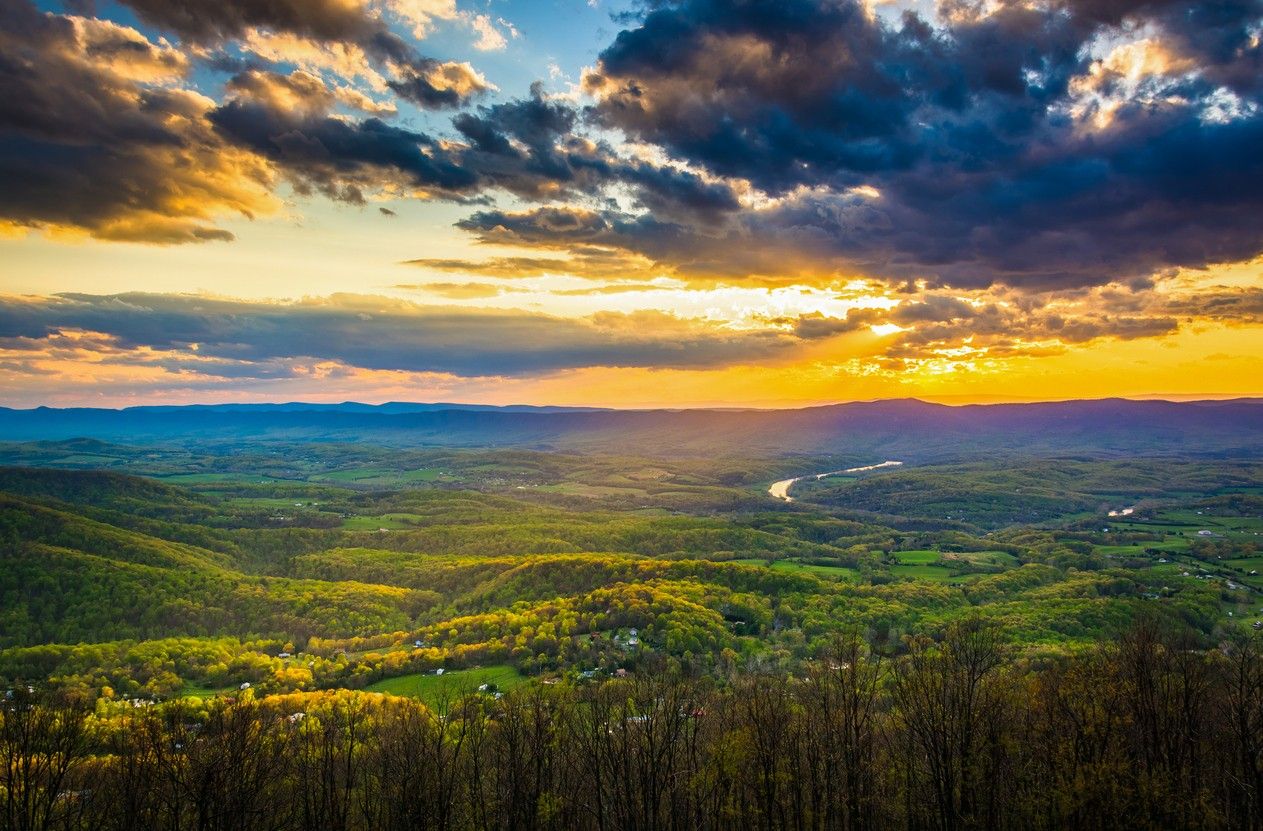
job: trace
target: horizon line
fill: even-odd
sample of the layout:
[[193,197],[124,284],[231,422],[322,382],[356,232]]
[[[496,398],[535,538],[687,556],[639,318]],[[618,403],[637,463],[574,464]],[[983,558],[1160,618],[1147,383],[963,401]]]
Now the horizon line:
[[0,410],[19,412],[86,410],[114,412],[153,408],[186,409],[224,407],[280,407],[295,406],[332,408],[353,405],[377,408],[393,405],[411,405],[445,408],[502,410],[520,408],[610,412],[699,411],[790,411],[863,404],[909,402],[957,408],[1113,401],[1184,403],[1223,403],[1263,400],[1263,392],[1251,394],[1232,394],[1210,393],[1186,394],[1162,393],[1061,398],[1043,398],[1012,396],[911,396],[840,400],[806,404],[773,405],[718,403],[681,406],[659,405],[631,406],[608,406],[584,404],[542,404],[519,402],[503,404],[472,402],[404,400],[365,401],[350,399],[335,402],[303,400],[235,401],[172,403],[143,403],[112,407],[87,404],[52,405],[48,404],[19,407],[0,404]]

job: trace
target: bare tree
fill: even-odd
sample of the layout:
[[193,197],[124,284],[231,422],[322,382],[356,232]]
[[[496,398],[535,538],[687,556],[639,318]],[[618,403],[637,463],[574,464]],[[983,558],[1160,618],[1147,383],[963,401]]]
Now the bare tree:
[[40,695],[24,686],[5,694],[0,707],[0,795],[3,799],[2,828],[6,831],[47,831],[69,820],[78,810],[77,804],[84,795],[65,788],[72,774],[87,758],[88,746],[84,722],[87,708],[73,698],[57,695]]
[[[1005,679],[1000,671],[1005,655],[996,627],[979,620],[950,625],[939,645],[924,637],[909,640],[909,654],[894,665],[892,695],[904,737],[902,744],[908,794],[909,823],[951,831],[966,828],[993,828],[1002,825],[1002,788],[1004,776],[1003,735],[1010,712]],[[922,812],[923,803],[933,809]]]

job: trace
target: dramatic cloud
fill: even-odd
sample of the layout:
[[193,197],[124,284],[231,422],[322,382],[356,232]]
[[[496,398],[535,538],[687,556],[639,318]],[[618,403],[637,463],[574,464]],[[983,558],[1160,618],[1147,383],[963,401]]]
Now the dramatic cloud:
[[226,140],[265,157],[281,167],[302,190],[317,189],[334,199],[363,203],[363,190],[398,184],[449,195],[472,189],[477,182],[475,175],[460,165],[431,137],[371,118],[358,122],[334,116],[329,110],[336,96],[310,75],[284,77],[270,73],[248,72],[229,83],[231,97],[207,116]]
[[[910,12],[895,26],[849,0],[688,1],[652,6],[638,27],[619,34],[585,82],[602,123],[721,176],[744,180],[786,203],[736,217],[719,236],[686,223],[656,232],[672,243],[621,236],[618,245],[688,267],[681,249],[738,246],[734,268],[766,269],[750,252],[800,251],[805,239],[820,271],[855,270],[891,278],[926,277],[946,285],[969,287],[999,282],[1040,287],[1097,284],[1151,273],[1166,267],[1246,259],[1263,250],[1263,232],[1253,218],[1263,207],[1263,113],[1259,105],[1263,3],[1251,0],[1212,4],[1177,0],[1156,4],[1052,3],[1038,6],[1004,2],[987,11],[972,4],[943,4],[941,20],[927,21]],[[1108,44],[1140,29],[1153,34],[1143,49],[1105,51]],[[858,207],[846,195],[860,187],[873,197]],[[607,212],[606,224],[626,229],[631,219]]]
[[1130,341],[1167,336],[1180,332],[1180,322],[1249,325],[1263,323],[1263,292],[1256,289],[1220,289],[1209,292],[1170,292],[1166,286],[1124,291],[1111,287],[1036,295],[1014,292],[972,292],[965,298],[939,293],[921,293],[888,309],[856,308],[844,317],[805,315],[794,322],[794,332],[803,339],[827,338],[872,326],[888,327],[887,341],[875,359],[881,366],[906,371],[927,360],[1037,356],[1062,353],[1071,347],[1101,340]]
[[[204,284],[274,239],[320,242],[266,259],[276,273],[235,274],[221,289],[285,298],[338,291],[343,274],[444,306],[344,295],[280,303],[169,294],[73,294],[0,300],[0,375],[92,379],[107,366],[120,385],[144,378],[251,383],[398,373],[402,385],[419,377],[525,379],[609,368],[714,372],[748,366],[816,374],[828,398],[830,377],[945,377],[956,371],[1117,348],[1162,366],[1155,352],[1203,334],[1216,351],[1237,348],[1263,320],[1258,277],[1263,231],[1263,0],[1017,0],[878,3],[855,0],[655,0],[616,20],[626,31],[532,57],[531,14],[510,55],[484,56],[519,37],[516,26],[487,9],[447,0],[123,0],[126,24],[105,18],[119,7],[70,2],[77,14],[44,13],[29,0],[0,0],[0,229],[162,244],[232,239],[242,219],[275,212],[287,219],[235,248],[206,246],[186,273],[188,251],[146,251],[86,264],[60,285],[43,287],[46,271],[25,272],[7,291],[125,290],[134,278],[173,293]],[[532,58],[557,66],[552,87],[513,75]],[[599,55],[577,86],[578,62]]]
[[123,0],[143,21],[177,34],[187,40],[206,43],[221,42],[242,36],[249,29],[259,27],[298,34],[318,40],[371,41],[387,32],[386,28],[370,11],[367,5],[356,0],[221,0],[211,3],[191,3],[178,0]]
[[402,73],[400,80],[390,81],[387,85],[398,95],[420,106],[432,109],[456,108],[462,106],[475,96],[488,90],[489,86],[485,79],[467,62],[440,62],[429,59],[414,60]]
[[[177,34],[186,42],[216,47],[233,41],[271,61],[290,61],[305,67],[322,66],[348,78],[364,76],[381,83],[379,75],[364,65],[369,62],[391,69],[397,77],[387,83],[394,92],[419,106],[436,109],[458,107],[489,88],[484,78],[466,62],[442,62],[418,54],[414,47],[389,28],[379,11],[359,0],[221,0],[209,3],[191,3],[174,0],[122,0],[146,22]],[[432,18],[448,16],[448,9],[404,2],[391,10],[423,31]]]
[[104,239],[173,243],[232,238],[214,223],[225,214],[251,215],[270,208],[271,171],[252,155],[222,146],[203,117],[215,104],[192,90],[146,84],[180,77],[185,67],[183,56],[161,43],[154,44],[133,30],[103,22],[41,14],[22,0],[0,0],[0,207],[0,220],[17,226],[76,229]]
[[[557,317],[533,312],[424,305],[378,297],[344,295],[286,303],[247,301],[183,295],[127,294],[0,299],[0,357],[18,361],[25,353],[34,365],[60,351],[90,349],[114,363],[184,365],[189,372],[250,374],[253,365],[273,377],[285,367],[322,363],[372,371],[435,373],[469,377],[530,375],[586,367],[651,367],[701,369],[792,360],[814,344],[860,336],[875,366],[909,369],[927,361],[992,358],[1057,354],[1070,347],[1104,339],[1126,341],[1166,336],[1180,331],[1180,318],[1232,325],[1256,325],[1263,317],[1260,291],[1223,289],[1211,294],[1171,293],[1158,288],[1129,293],[1104,288],[1016,303],[1015,296],[978,291],[964,297],[934,291],[903,300],[855,295],[850,312],[837,317],[816,312],[751,321],[737,329],[716,320],[686,319],[654,311],[598,312],[582,317]],[[474,301],[527,291],[518,287],[483,283],[433,283],[396,287],[459,300]],[[573,296],[625,292],[630,286],[614,284]]]
[[782,353],[797,340],[779,331],[733,331],[656,312],[625,314],[606,312],[585,319],[561,318],[536,313],[437,308],[381,298],[349,296],[281,304],[171,295],[126,294],[109,296],[69,295],[40,299],[6,298],[0,301],[0,347],[11,350],[43,351],[68,333],[86,333],[105,339],[110,351],[176,353],[194,361],[208,360],[274,366],[274,362],[297,358],[330,361],[362,369],[447,373],[466,376],[518,375],[592,366],[700,368],[766,360]]
[[1194,295],[1168,301],[1163,307],[1167,313],[1195,320],[1210,320],[1232,324],[1263,324],[1263,288],[1231,288],[1219,286],[1200,290]]
[[[0,1],[0,173],[0,220],[12,226],[77,230],[105,239],[169,244],[233,238],[216,221],[231,213],[249,217],[275,208],[272,190],[282,174],[302,192],[317,191],[345,201],[364,202],[366,192],[387,189],[424,196],[458,196],[480,185],[478,177],[431,137],[385,123],[396,107],[350,86],[331,86],[315,74],[300,70],[287,74],[249,68],[226,83],[227,98],[221,105],[186,86],[187,56],[165,42],[152,42],[135,30],[97,19],[42,14],[23,0]],[[414,80],[427,76],[435,95],[457,104],[482,86],[467,64],[412,63]],[[191,12],[179,31],[209,38],[222,30],[211,24],[224,9]],[[307,31],[334,32],[333,22],[347,19],[333,14]],[[334,113],[340,108],[373,114],[361,122]]]
[[[582,271],[595,256],[689,279],[778,281],[857,276],[968,289],[1000,284],[1044,290],[1146,278],[1171,267],[1246,260],[1263,250],[1260,226],[1263,128],[1263,0],[1110,4],[1077,0],[1029,4],[941,3],[932,17],[876,14],[859,0],[691,0],[653,5],[607,46],[582,85],[595,103],[586,109],[534,86],[528,96],[457,113],[449,129],[389,123],[403,100],[429,109],[459,108],[493,87],[469,62],[427,59],[391,25],[425,35],[438,20],[462,21],[482,32],[516,32],[508,22],[462,12],[449,0],[234,0],[210,4],[125,0],[143,22],[175,35],[207,65],[238,70],[218,103],[179,85],[189,70],[186,52],[105,20],[40,14],[22,0],[3,0],[6,27],[4,159],[26,179],[6,194],[6,216],[18,223],[68,225],[113,238],[223,238],[208,220],[225,210],[250,213],[277,172],[306,192],[362,203],[372,193],[491,202],[501,193],[545,205],[480,209],[458,224],[481,240],[563,252],[599,251],[571,257]],[[141,202],[147,229],[167,225],[163,232],[106,227],[119,210]],[[59,176],[86,193],[85,199],[38,199]],[[205,198],[188,199],[180,178],[207,180]],[[172,189],[144,181],[144,169],[172,173]],[[94,163],[122,174],[86,182]],[[272,62],[257,67],[226,49]],[[486,263],[494,271],[512,261],[502,257]]]

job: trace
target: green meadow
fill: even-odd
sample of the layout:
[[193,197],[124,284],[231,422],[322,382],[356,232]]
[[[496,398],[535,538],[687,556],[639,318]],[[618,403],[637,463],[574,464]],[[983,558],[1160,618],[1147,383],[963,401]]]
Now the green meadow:
[[445,701],[453,701],[461,695],[474,691],[484,684],[500,692],[507,692],[523,684],[526,680],[514,667],[506,665],[495,665],[487,667],[447,670],[441,676],[431,672],[410,674],[381,680],[366,687],[366,691],[418,699],[432,706],[436,706]]

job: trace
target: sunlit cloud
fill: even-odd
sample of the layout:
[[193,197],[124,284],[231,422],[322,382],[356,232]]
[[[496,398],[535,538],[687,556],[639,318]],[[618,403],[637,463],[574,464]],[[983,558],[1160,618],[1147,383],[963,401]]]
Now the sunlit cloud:
[[0,394],[28,402],[53,389],[66,401],[252,396],[427,397],[603,403],[810,402],[885,395],[998,396],[1256,390],[1263,318],[1263,155],[1262,18],[1250,4],[1212,9],[1200,3],[880,3],[834,0],[760,6],[698,0],[648,5],[570,46],[540,36],[538,9],[436,0],[231,0],[210,4],[136,0],[57,13],[13,0],[0,6],[0,162],[0,254],[9,254],[0,287]]

